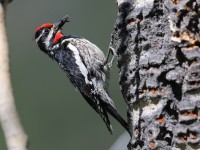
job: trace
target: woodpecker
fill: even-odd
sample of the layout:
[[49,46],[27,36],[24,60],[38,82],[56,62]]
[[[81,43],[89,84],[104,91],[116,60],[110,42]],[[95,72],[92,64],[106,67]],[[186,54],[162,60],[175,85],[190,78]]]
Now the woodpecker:
[[113,130],[110,121],[108,117],[108,113],[114,117],[130,134],[130,131],[128,125],[124,119],[120,115],[117,111],[115,105],[113,101],[108,94],[107,89],[108,71],[110,67],[109,63],[107,58],[105,58],[104,54],[96,45],[85,39],[81,37],[72,35],[63,35],[61,29],[66,22],[69,22],[67,15],[55,23],[47,23],[42,25],[36,29],[35,36],[35,40],[41,51],[57,62],[60,67],[65,73],[68,77],[74,86],[81,94],[87,102],[102,118],[111,134],[113,133]]

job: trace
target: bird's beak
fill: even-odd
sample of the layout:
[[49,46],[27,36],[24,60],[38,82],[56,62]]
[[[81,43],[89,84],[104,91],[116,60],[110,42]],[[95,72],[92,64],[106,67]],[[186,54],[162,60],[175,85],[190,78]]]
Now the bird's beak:
[[63,25],[67,22],[69,22],[68,18],[69,20],[69,16],[67,15],[65,16],[57,22],[56,21],[53,25],[53,27],[56,32],[61,29]]

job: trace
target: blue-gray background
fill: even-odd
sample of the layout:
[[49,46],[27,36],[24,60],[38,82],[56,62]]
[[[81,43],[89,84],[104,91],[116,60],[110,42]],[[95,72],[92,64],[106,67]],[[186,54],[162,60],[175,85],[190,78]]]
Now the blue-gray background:
[[[50,59],[40,51],[33,40],[35,29],[43,23],[52,22],[56,21],[68,13],[70,17],[71,22],[64,26],[64,34],[76,34],[84,37],[96,44],[106,53],[110,39],[110,35],[113,30],[113,26],[117,15],[117,8],[115,0],[70,0],[33,0],[35,1],[23,0],[20,1],[14,0],[9,5],[7,11],[7,24],[11,62],[10,60],[13,87],[17,108],[23,125],[30,141],[30,150],[103,150],[107,150],[125,130],[113,119],[111,120],[114,130],[114,135],[110,135],[105,125],[99,116],[84,100],[81,96],[74,88],[55,62]],[[126,107],[121,95],[118,84],[118,76],[115,62],[114,67],[111,73],[110,90],[111,97],[113,98],[120,113],[125,117]],[[2,131],[0,131],[0,150],[6,150],[5,142]]]

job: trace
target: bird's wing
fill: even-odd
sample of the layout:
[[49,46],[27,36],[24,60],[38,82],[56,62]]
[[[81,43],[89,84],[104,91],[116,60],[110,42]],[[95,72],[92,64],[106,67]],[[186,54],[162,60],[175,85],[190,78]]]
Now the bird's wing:
[[105,61],[105,57],[102,51],[95,45],[89,41],[85,39],[77,38],[68,38],[63,42],[68,42],[68,47],[73,50],[73,49],[77,49],[81,58],[82,63],[84,64],[88,71],[88,74],[92,76],[92,75],[96,77],[98,79],[103,79],[104,81],[106,80],[106,76],[104,72],[103,67]]

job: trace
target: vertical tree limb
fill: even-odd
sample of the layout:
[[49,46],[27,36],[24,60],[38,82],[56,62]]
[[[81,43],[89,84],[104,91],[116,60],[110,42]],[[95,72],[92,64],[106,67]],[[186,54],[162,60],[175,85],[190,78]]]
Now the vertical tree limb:
[[7,37],[5,25],[5,13],[6,1],[0,1],[0,120],[1,124],[5,137],[8,150],[27,150],[27,137],[20,123],[18,115],[16,110],[12,89],[10,77],[9,60],[9,53]]
[[200,149],[200,0],[117,0],[119,12],[115,25],[115,29],[113,33],[113,39],[118,55],[118,64],[121,90],[124,98],[128,106],[128,119],[133,135],[129,145],[129,150],[136,149],[160,149],[164,150],[175,149]]

